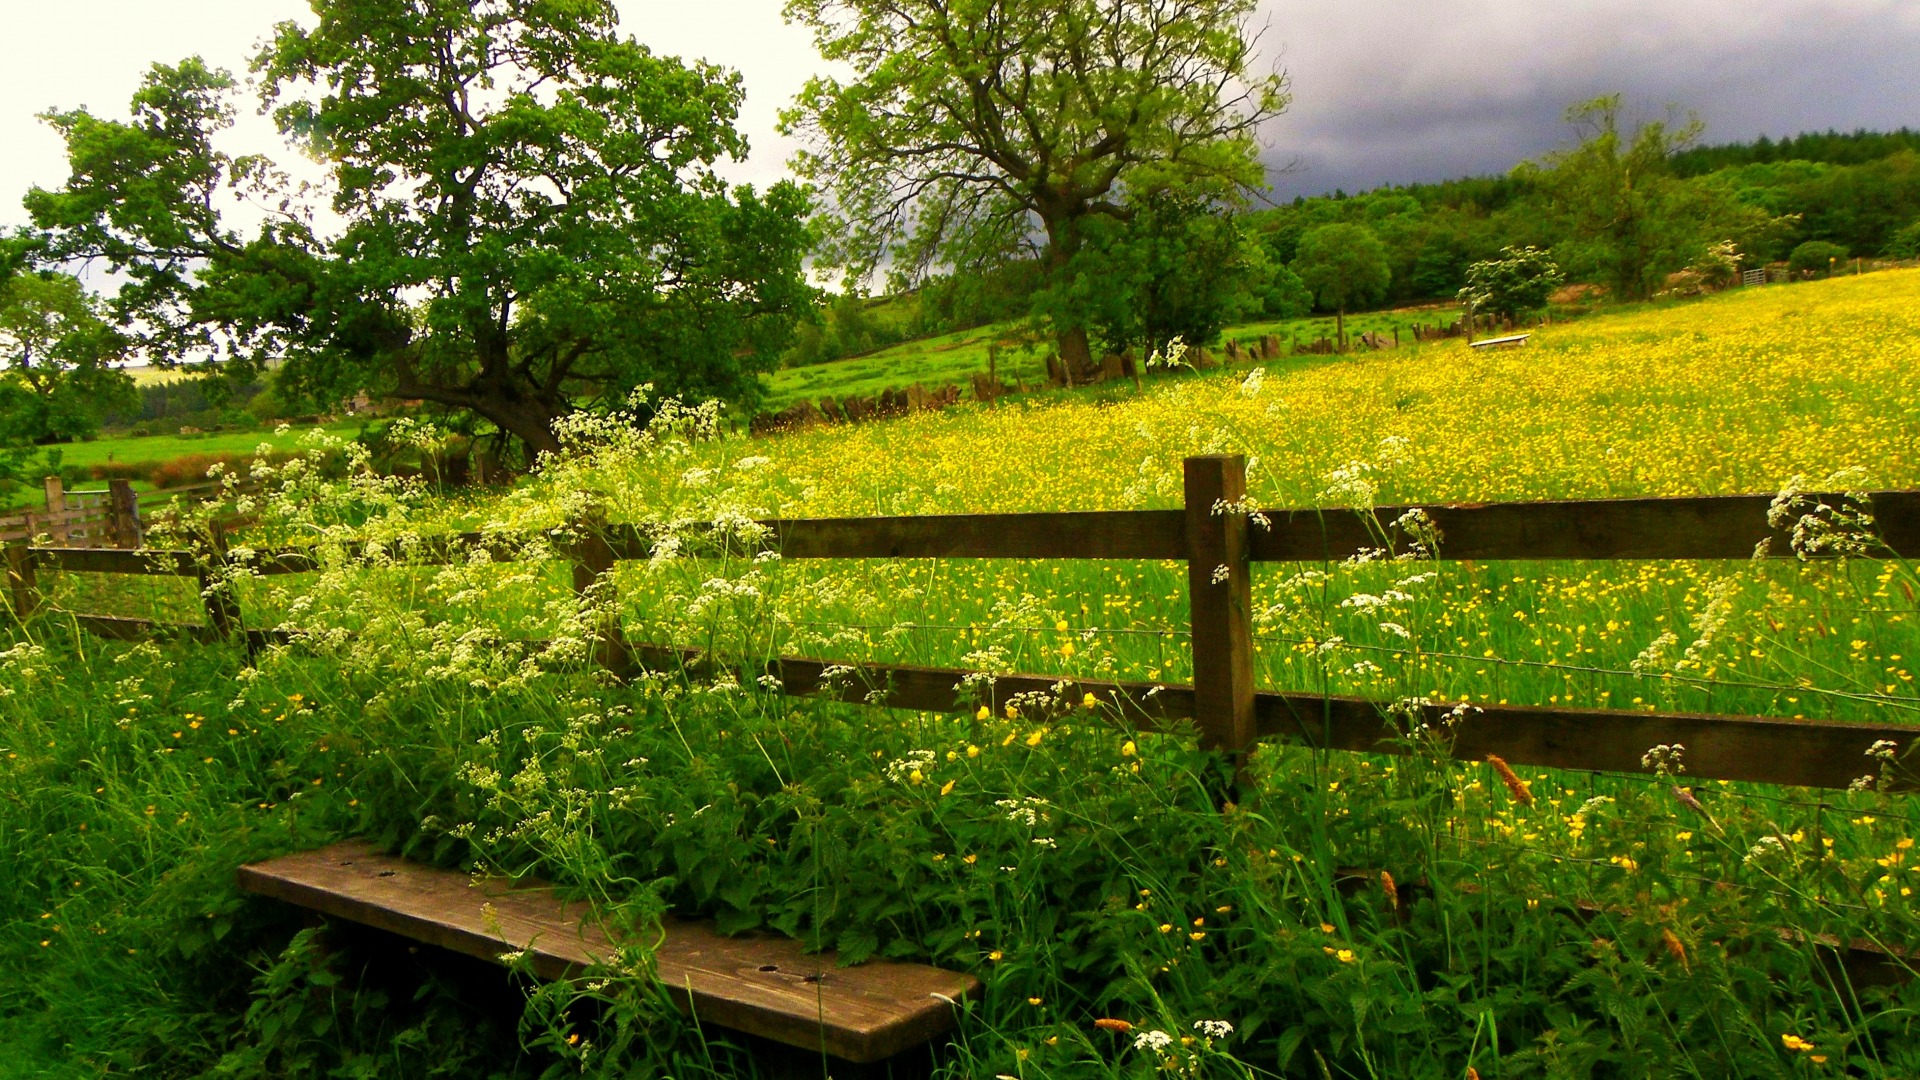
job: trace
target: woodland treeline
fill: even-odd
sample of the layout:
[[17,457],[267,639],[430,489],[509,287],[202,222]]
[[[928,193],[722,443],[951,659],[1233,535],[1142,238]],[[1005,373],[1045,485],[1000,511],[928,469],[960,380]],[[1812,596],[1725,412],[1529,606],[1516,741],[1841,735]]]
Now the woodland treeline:
[[[1820,241],[1845,249],[1848,257],[1920,258],[1920,131],[1903,128],[1892,132],[1828,132],[1679,149],[1666,156],[1666,170],[1700,205],[1758,209],[1766,218],[1747,217],[1743,235],[1715,236],[1709,228],[1690,238],[1697,253],[1716,241],[1734,239],[1747,267],[1784,260],[1801,244]],[[1554,192],[1537,172],[1517,168],[1513,173],[1305,197],[1237,216],[1238,226],[1262,245],[1272,266],[1292,264],[1302,235],[1321,225],[1350,222],[1367,228],[1382,240],[1392,273],[1383,304],[1454,299],[1472,262],[1494,258],[1505,247],[1532,245],[1558,252],[1576,281],[1602,282],[1605,274],[1568,253],[1577,243],[1565,215],[1542,211]],[[1045,276],[1037,263],[1013,263],[986,273],[939,275],[912,292],[886,297],[829,296],[821,303],[820,320],[787,355],[787,364],[803,364],[859,355],[894,343],[1023,317],[1028,298]],[[1684,269],[1692,261],[1677,255],[1661,264],[1663,273]],[[1248,297],[1248,308],[1261,309],[1259,298]]]

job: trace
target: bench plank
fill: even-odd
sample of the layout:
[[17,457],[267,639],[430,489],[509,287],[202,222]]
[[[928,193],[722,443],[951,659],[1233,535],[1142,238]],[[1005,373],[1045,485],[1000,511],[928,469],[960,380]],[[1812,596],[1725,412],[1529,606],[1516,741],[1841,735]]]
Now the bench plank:
[[[654,957],[658,979],[680,1007],[708,1023],[860,1063],[881,1061],[954,1028],[954,1002],[981,995],[981,983],[970,975],[917,964],[881,961],[839,969],[833,953],[807,954],[799,941],[775,936],[725,937],[704,922],[667,918]],[[550,979],[569,977],[613,956],[617,942],[587,920],[587,904],[562,901],[547,884],[483,880],[389,856],[366,843],[350,841],[241,867],[236,875],[241,889],[493,962],[507,951],[526,949],[534,974]]]

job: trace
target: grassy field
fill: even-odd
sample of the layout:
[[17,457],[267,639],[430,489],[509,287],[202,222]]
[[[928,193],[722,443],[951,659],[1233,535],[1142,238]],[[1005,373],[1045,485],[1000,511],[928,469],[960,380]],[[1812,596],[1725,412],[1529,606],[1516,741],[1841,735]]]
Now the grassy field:
[[[281,451],[295,447],[305,431],[291,431],[284,435],[272,431],[220,432],[192,435],[110,436],[59,446],[62,467],[166,462],[190,455],[250,455],[264,444]],[[0,513],[32,508],[42,503],[39,490],[24,490],[7,495],[0,494]],[[360,432],[360,424],[349,423],[329,426],[326,430],[345,438],[352,438]],[[134,488],[139,491],[153,491],[153,485],[143,480],[134,480]],[[103,483],[88,483],[86,488],[101,487]]]
[[[237,650],[80,640],[51,615],[13,632],[0,669],[0,973],[0,1075],[754,1075],[753,1057],[674,1016],[638,979],[612,971],[537,994],[517,1018],[487,981],[369,947],[231,891],[235,863],[358,834],[426,860],[548,876],[580,892],[614,925],[644,925],[662,909],[975,972],[989,989],[935,1069],[939,1077],[1367,1077],[1912,1076],[1920,1073],[1920,987],[1852,985],[1808,943],[1820,936],[1920,945],[1913,803],[1903,796],[1525,770],[1514,779],[1422,749],[1401,758],[1264,747],[1238,807],[1217,810],[1218,766],[1183,737],[1136,734],[1081,706],[945,718],[803,702],[690,677],[608,686],[582,662],[591,612],[570,602],[564,562],[538,547],[517,563],[351,569],[236,583],[250,621],[307,630],[309,644],[244,666]],[[768,514],[878,514],[1177,506],[1184,455],[1247,452],[1255,501],[1269,508],[1597,496],[1920,486],[1920,270],[1742,292],[1547,328],[1525,350],[1473,354],[1457,342],[1075,392],[760,440],[702,438],[713,415],[666,412],[644,433],[624,423],[583,424],[571,455],[510,495],[446,504],[396,481],[325,482],[296,467],[258,508],[262,539],[315,538],[338,557],[354,537],[559,523],[596,498],[618,518],[677,529]],[[1481,564],[1449,561],[1443,535],[1432,560],[1262,568],[1255,581],[1260,684],[1375,697],[1712,710],[1920,723],[1911,673],[1920,638],[1914,567],[1899,560]],[[1161,563],[659,561],[621,570],[621,612],[634,639],[1015,670],[1178,680],[1187,670],[1183,568]],[[62,604],[186,617],[197,599],[175,581],[128,586],[53,579]],[[1386,868],[1400,889],[1342,886],[1340,866]]]
[[[995,325],[908,342],[861,357],[782,370],[767,377],[768,408],[777,410],[802,399],[875,395],[887,389],[903,388],[917,382],[931,389],[952,383],[967,388],[973,373],[989,371],[989,347],[998,341],[1002,350],[995,371],[1009,387],[1022,380],[1035,387],[1046,383],[1045,356],[1053,349],[1050,343],[1023,342],[1023,330],[1012,323]],[[1347,321],[1350,337],[1371,331],[1391,335],[1397,328],[1410,342],[1412,326],[1449,322],[1458,318],[1457,310],[1411,309],[1355,315]],[[1335,320],[1329,316],[1289,320],[1252,322],[1228,328],[1226,335],[1240,340],[1275,333],[1290,344],[1296,339],[1303,344],[1334,335]]]

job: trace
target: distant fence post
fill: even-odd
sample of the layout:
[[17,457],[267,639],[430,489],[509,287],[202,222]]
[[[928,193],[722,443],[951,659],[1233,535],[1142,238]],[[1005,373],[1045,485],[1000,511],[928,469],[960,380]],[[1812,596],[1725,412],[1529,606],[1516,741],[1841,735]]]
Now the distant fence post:
[[132,488],[130,480],[122,479],[109,480],[108,511],[108,531],[111,544],[120,548],[133,549],[140,547],[142,542],[142,525],[140,520],[138,497]]
[[38,592],[33,555],[29,546],[30,541],[6,547],[5,552],[7,582],[15,619],[23,622],[37,608]]
[[610,595],[601,597],[597,602],[606,603],[607,609],[595,625],[594,661],[617,677],[625,679],[633,672],[633,658],[631,649],[625,640],[616,607],[617,601],[612,574],[618,560],[606,537],[604,515],[596,509],[575,525],[581,535],[569,552],[572,562],[572,582],[576,594],[584,599],[590,591],[603,590]]
[[1191,621],[1194,715],[1204,746],[1232,754],[1237,762],[1256,739],[1252,653],[1251,586],[1245,498],[1245,458],[1236,454],[1189,457],[1184,461],[1185,519]]
[[44,478],[43,485],[50,533],[55,546],[69,546],[70,542],[69,526],[67,516],[68,505],[62,479],[58,476],[49,476]]

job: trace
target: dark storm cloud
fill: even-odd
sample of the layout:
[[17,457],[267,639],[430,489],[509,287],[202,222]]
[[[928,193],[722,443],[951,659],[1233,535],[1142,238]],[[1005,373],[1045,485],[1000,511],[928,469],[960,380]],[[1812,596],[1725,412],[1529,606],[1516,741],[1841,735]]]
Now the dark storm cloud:
[[1510,0],[1349,0],[1343,3],[1267,0],[1263,44],[1293,80],[1294,106],[1265,132],[1265,160],[1275,169],[1274,188],[1279,197],[1502,171],[1565,142],[1570,134],[1560,118],[1568,104],[1617,90],[1637,116],[1658,116],[1669,103],[1696,111],[1706,123],[1709,143],[1812,130],[1920,126],[1920,1],[1634,0],[1622,3],[1527,3]]

